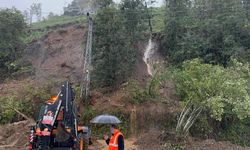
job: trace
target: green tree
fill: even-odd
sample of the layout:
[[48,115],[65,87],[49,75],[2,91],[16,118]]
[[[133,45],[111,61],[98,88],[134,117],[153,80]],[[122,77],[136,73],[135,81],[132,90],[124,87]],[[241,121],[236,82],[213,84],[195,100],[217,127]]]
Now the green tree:
[[76,16],[80,14],[81,8],[80,10],[79,4],[77,0],[73,0],[71,4],[70,4],[66,7],[64,7],[64,15],[72,16]]
[[111,0],[74,0],[66,7],[64,7],[64,15],[74,16],[78,16],[77,15],[89,12],[91,13],[95,12],[100,8],[102,8],[112,4],[114,2]]
[[246,11],[246,15],[249,23],[250,19],[250,0],[242,0],[243,5]]
[[131,37],[131,42],[136,43],[141,39],[142,39],[142,32],[146,30],[146,25],[144,20],[147,18],[146,13],[146,8],[144,5],[145,0],[122,0],[120,5],[120,9],[123,20],[123,23],[127,32],[128,36]]
[[164,34],[164,39],[162,40],[161,51],[166,57],[166,59],[175,64],[180,64],[184,61],[199,57],[203,59],[204,62],[215,64],[222,64],[226,67],[232,56],[238,59],[249,61],[249,46],[250,30],[248,15],[248,1],[230,0],[215,0],[211,1],[203,0],[188,1],[184,0],[166,0],[166,22]]
[[106,8],[112,5],[113,3],[114,5],[113,0],[94,0],[94,5],[97,7],[102,8]]
[[30,13],[29,11],[29,24],[31,25],[33,21],[33,16],[36,15],[37,19],[37,21],[41,21],[42,17],[42,10],[41,3],[32,3],[32,4],[29,9]]
[[47,17],[49,19],[51,19],[55,17],[55,14],[52,12],[51,11]]
[[11,74],[16,69],[16,65],[15,61],[22,55],[24,47],[24,42],[23,44],[22,37],[25,35],[26,25],[25,21],[21,13],[15,9],[3,9],[1,10],[0,11],[0,75],[1,77],[5,77]]
[[95,71],[94,69],[95,80],[96,84],[104,86],[114,86],[118,85],[126,80],[132,72],[134,68],[135,60],[134,53],[131,53],[131,41],[127,38],[126,34],[120,13],[117,13],[118,10],[109,3],[111,2],[107,2],[107,4],[101,3],[103,7],[98,13],[95,18],[94,27],[94,41],[93,48]]
[[186,136],[190,128],[199,116],[202,111],[204,111],[211,115],[211,117],[220,120],[227,114],[236,116],[240,119],[250,117],[250,94],[249,90],[250,86],[249,82],[250,76],[250,64],[244,64],[234,61],[232,67],[224,68],[220,66],[208,64],[201,63],[201,60],[195,59],[196,60],[188,61],[184,62],[181,69],[177,69],[173,71],[171,76],[175,84],[178,94],[179,94],[184,105],[183,111],[181,112],[176,129],[177,133]]
[[197,24],[200,28],[197,33],[203,42],[200,48],[199,53],[206,63],[207,62],[215,64],[221,64],[226,66],[230,59],[237,51],[242,50],[246,50],[248,46],[244,41],[250,37],[245,34],[246,29],[245,28],[246,23],[245,21],[246,17],[244,11],[241,1],[237,0],[231,0],[225,1],[227,0],[221,1],[219,0],[209,1],[200,0],[195,3],[197,6],[195,10],[195,17],[199,23]]
[[167,0],[166,3],[166,18],[164,34],[165,34],[162,45],[161,51],[167,58],[170,61],[177,63],[181,62],[186,59],[187,55],[184,54],[186,50],[183,50],[181,42],[182,42],[184,37],[187,32],[187,26],[188,26],[187,22],[184,22],[188,19],[189,15],[189,9],[190,1],[188,0]]

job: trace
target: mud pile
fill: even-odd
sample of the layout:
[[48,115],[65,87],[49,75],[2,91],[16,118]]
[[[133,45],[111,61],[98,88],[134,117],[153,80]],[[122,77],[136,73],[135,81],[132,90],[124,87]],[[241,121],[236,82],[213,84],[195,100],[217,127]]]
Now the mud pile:
[[29,128],[31,125],[29,121],[21,121],[15,123],[3,125],[4,126],[0,126],[0,150],[23,150],[28,149],[29,133]]
[[58,29],[50,32],[40,39],[34,42],[27,47],[26,52],[24,59],[26,61],[32,65],[34,69],[34,73],[36,77],[36,79],[50,81],[61,81],[67,79],[71,81],[76,82],[80,80],[82,73],[83,57],[83,53],[85,49],[84,42],[85,44],[85,34],[86,30],[84,26],[80,25],[72,25],[67,27]]

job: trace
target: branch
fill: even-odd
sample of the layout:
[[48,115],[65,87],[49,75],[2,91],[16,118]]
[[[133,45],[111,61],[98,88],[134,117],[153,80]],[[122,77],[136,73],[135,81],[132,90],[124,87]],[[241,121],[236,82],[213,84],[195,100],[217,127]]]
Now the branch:
[[185,125],[183,129],[185,132],[185,130],[188,125],[193,119],[196,115],[194,114],[196,113],[198,109],[196,108],[194,109],[193,109],[188,119],[187,120]]
[[19,114],[24,118],[27,120],[31,119],[30,118],[26,116],[26,115],[17,110],[18,109],[13,108],[13,110],[17,112]]
[[181,113],[179,119],[178,117],[178,122],[177,127],[182,117],[184,112],[186,109],[188,104],[186,104]]
[[193,124],[199,116],[202,111],[202,109],[199,109],[198,113],[196,115],[191,122],[187,128],[187,132]]
[[184,127],[183,132],[184,130],[184,136],[186,136],[190,128],[199,116],[202,111],[202,109],[200,106],[198,109],[192,110],[195,112],[193,113],[192,114],[189,118],[185,126]]
[[184,120],[189,112],[190,112],[191,108],[191,106],[188,107],[189,103],[188,103],[183,110],[178,120],[177,127],[176,126],[176,131],[179,130],[179,129],[182,125]]
[[31,118],[30,118],[23,113],[14,108],[11,108],[25,119],[31,122],[32,123],[36,122]]

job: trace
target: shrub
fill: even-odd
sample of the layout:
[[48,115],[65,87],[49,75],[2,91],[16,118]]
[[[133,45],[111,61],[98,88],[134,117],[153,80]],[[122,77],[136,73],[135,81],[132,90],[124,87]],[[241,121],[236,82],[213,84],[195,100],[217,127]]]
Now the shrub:
[[131,96],[130,98],[130,102],[133,104],[140,104],[145,102],[154,100],[154,99],[159,97],[159,81],[158,77],[154,77],[148,81],[147,84],[146,88],[143,88],[138,85],[138,82],[134,81],[135,80],[129,81],[129,83],[128,90]]
[[2,96],[0,99],[1,104],[0,109],[0,123],[2,124],[9,123],[17,121],[19,121],[21,118],[15,110],[15,109],[21,112],[29,117],[36,118],[41,105],[44,102],[51,96],[50,93],[50,89],[48,85],[40,86],[42,87],[37,87],[29,85],[26,86],[24,86],[22,91],[18,92],[13,92],[10,97],[10,95]]
[[250,146],[250,120],[249,118],[242,121],[238,120],[236,122],[235,120],[233,124],[229,125],[228,126],[225,130],[222,130],[218,133],[217,138],[220,140],[229,140],[231,142],[235,144],[238,144],[242,146]]
[[17,101],[17,97],[13,96],[7,96],[5,97],[1,97],[0,100],[1,105],[0,106],[0,124],[4,124],[12,122],[17,120],[17,115],[14,109],[14,108],[16,109],[20,109],[22,107],[20,101]]
[[210,125],[208,121],[209,118],[204,114],[202,114],[196,121],[196,122],[190,129],[190,133],[192,136],[200,138],[205,139],[209,138],[213,132],[213,128]]

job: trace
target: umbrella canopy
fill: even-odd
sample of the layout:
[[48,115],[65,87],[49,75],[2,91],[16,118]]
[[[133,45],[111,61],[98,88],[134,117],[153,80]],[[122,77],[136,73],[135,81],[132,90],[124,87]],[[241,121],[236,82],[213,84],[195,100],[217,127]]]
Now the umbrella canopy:
[[99,124],[120,124],[121,122],[116,116],[108,115],[100,115],[98,116],[97,116],[90,121],[90,123]]

